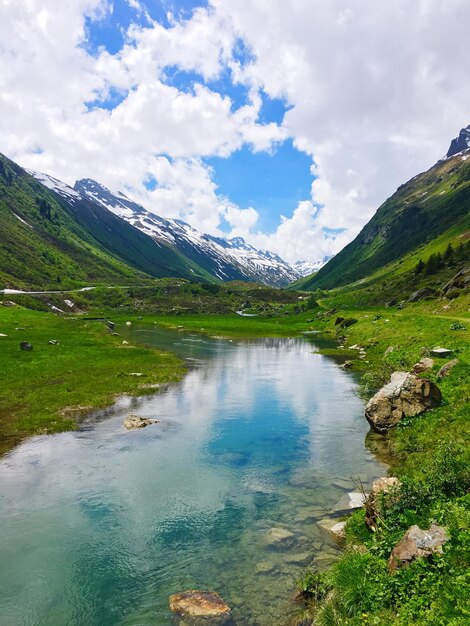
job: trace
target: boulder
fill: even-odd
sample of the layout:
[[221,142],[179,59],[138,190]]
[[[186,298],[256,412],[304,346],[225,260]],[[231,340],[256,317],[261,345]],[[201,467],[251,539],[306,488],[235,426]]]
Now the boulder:
[[347,360],[340,366],[343,368],[348,369],[352,367],[353,365],[353,361],[349,360]]
[[399,487],[402,483],[395,477],[383,477],[376,479],[373,483],[369,496],[365,504],[365,522],[367,527],[371,530],[376,530],[376,522],[382,511],[382,496]]
[[227,617],[230,612],[230,608],[216,592],[208,591],[189,590],[181,593],[174,594],[169,597],[169,607],[172,612],[182,617],[206,618],[216,618]]
[[388,563],[389,572],[394,572],[399,568],[409,564],[419,557],[428,557],[435,553],[442,553],[442,547],[449,539],[446,528],[432,524],[428,530],[422,530],[416,525],[410,527],[391,552]]
[[33,350],[33,346],[29,342],[23,341],[21,342],[20,343],[20,349],[23,351],[31,351]]
[[408,301],[411,302],[417,302],[425,298],[430,297],[436,296],[437,294],[436,290],[432,288],[428,287],[423,288],[416,291],[410,296]]
[[335,324],[334,325],[336,326],[342,323],[343,321],[344,323],[345,318],[343,317],[337,317],[335,321]]
[[158,420],[155,420],[134,415],[130,415],[125,419],[123,423],[125,427],[129,430],[141,428],[145,427],[152,424],[158,423]]
[[50,345],[59,345],[59,341],[57,340],[51,339],[53,340],[49,340],[48,343]]
[[452,356],[453,355],[453,351],[449,349],[440,347],[436,347],[431,350],[431,355],[440,358],[447,358]]
[[107,327],[111,330],[114,330],[115,328],[115,323],[109,320],[107,320],[106,323]]
[[0,304],[5,307],[12,307],[16,306],[16,303],[12,301],[1,301]]
[[443,365],[439,370],[437,374],[438,379],[439,378],[443,378],[449,375],[452,368],[458,363],[458,359],[452,359],[452,360]]
[[426,357],[424,358],[423,358],[414,365],[412,369],[413,373],[418,374],[424,372],[424,371],[432,369],[432,368],[434,364],[434,360],[430,358]]
[[372,428],[379,433],[386,433],[391,428],[395,426],[404,418],[418,415],[438,405],[442,398],[439,388],[431,381],[406,372],[396,372],[392,374],[390,382],[377,392],[368,402],[365,409],[365,416]]

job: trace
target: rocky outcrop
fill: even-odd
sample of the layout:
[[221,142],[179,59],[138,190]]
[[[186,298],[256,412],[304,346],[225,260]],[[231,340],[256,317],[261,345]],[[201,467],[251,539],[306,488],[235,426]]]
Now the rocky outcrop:
[[452,360],[443,365],[439,370],[437,374],[437,377],[441,379],[449,375],[453,367],[458,364],[458,359],[452,359]]
[[395,477],[383,477],[374,481],[368,498],[365,504],[365,523],[368,528],[375,531],[378,519],[382,513],[384,496],[386,494],[397,492],[401,482]]
[[130,415],[125,419],[123,423],[126,428],[130,430],[141,428],[148,426],[152,424],[158,423],[158,420],[155,420],[147,418],[140,417],[135,415]]
[[442,546],[450,539],[444,527],[432,524],[430,528],[426,530],[421,529],[416,525],[410,527],[402,538],[391,552],[388,563],[389,572],[394,572],[399,568],[407,565],[411,563],[419,557],[428,557],[435,553],[442,553]]
[[169,597],[169,607],[172,612],[182,617],[205,618],[218,618],[216,624],[225,624],[230,613],[230,608],[216,592],[208,591],[190,590],[180,593],[174,594]]
[[433,297],[437,295],[437,293],[435,289],[429,287],[425,287],[416,291],[410,296],[408,301],[411,302],[417,302],[424,299],[429,297]]
[[392,374],[390,382],[375,394],[366,405],[365,415],[372,428],[379,433],[386,433],[391,428],[395,426],[404,418],[418,415],[438,405],[442,398],[439,388],[431,381],[406,372],[396,372]]
[[459,271],[453,278],[442,287],[442,291],[445,293],[452,289],[462,289],[469,285],[470,285],[470,266],[468,266]]

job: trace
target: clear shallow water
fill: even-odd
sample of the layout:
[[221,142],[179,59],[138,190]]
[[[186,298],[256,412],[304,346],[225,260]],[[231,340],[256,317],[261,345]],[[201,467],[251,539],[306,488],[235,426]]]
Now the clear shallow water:
[[[367,483],[385,472],[363,445],[368,428],[361,401],[354,395],[355,380],[332,361],[316,353],[313,344],[301,339],[269,339],[247,342],[213,340],[184,333],[132,327],[130,334],[198,361],[182,382],[148,398],[121,398],[115,406],[89,419],[80,431],[31,439],[0,460],[0,625],[67,626],[165,625],[172,622],[167,607],[168,594],[191,588],[216,589],[232,607],[236,623],[241,626],[285,624],[296,579],[307,566],[325,566],[334,556],[336,548],[316,522],[330,511],[347,490],[355,490],[352,475]],[[136,431],[126,431],[121,422],[130,413],[160,419],[161,423]],[[272,527],[289,529],[295,536],[282,550],[271,548],[265,535]]]

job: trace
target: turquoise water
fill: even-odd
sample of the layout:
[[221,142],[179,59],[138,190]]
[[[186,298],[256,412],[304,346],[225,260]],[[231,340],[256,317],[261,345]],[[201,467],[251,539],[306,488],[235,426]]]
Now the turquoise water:
[[[11,626],[112,626],[160,625],[172,623],[167,604],[169,594],[192,588],[217,590],[232,607],[235,621],[239,626],[271,626],[286,624],[296,578],[309,566],[325,567],[334,557],[337,549],[316,522],[330,513],[347,490],[356,490],[352,477],[360,477],[366,484],[386,471],[365,448],[364,441],[368,428],[352,376],[318,353],[313,344],[301,339],[269,339],[246,342],[215,340],[184,333],[134,327],[124,331],[147,343],[172,349],[195,364],[181,383],[144,398],[122,398],[112,407],[89,418],[80,431],[31,439],[0,460],[0,624]],[[160,423],[135,431],[126,431],[121,422],[130,413],[160,419]],[[269,529],[285,528],[294,534],[285,545],[269,545]]]

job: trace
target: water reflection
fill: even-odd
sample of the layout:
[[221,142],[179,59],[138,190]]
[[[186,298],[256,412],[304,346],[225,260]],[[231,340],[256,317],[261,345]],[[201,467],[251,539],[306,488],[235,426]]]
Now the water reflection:
[[[345,489],[337,478],[358,474],[367,481],[384,472],[363,445],[368,426],[362,416],[362,404],[350,389],[355,385],[349,375],[316,352],[308,341],[275,339],[252,342],[231,342],[151,329],[144,341],[167,348],[174,346],[179,355],[200,359],[202,364],[189,372],[182,382],[154,396],[120,399],[115,406],[94,416],[81,431],[31,439],[4,458],[0,464],[0,491],[1,503],[0,624],[65,625],[168,624],[167,595],[188,587],[216,588],[233,606],[237,624],[285,624],[285,602],[297,574],[309,561],[334,550],[314,522],[313,509],[328,511]],[[272,550],[263,539],[270,528],[279,526],[290,529],[296,538],[287,550]],[[121,424],[129,413],[159,419],[161,423],[128,433]]]

